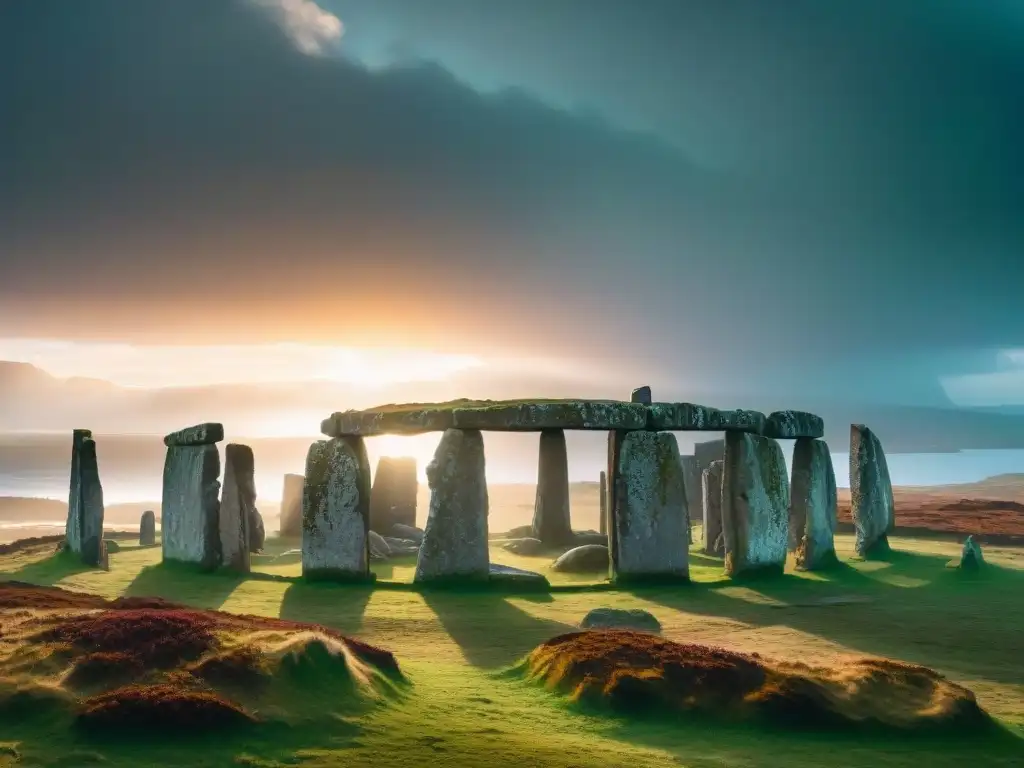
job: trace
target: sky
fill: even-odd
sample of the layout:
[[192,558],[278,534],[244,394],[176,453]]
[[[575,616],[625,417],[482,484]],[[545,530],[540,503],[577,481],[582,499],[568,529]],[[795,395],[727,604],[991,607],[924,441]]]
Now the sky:
[[355,384],[369,397],[382,383],[480,373],[478,397],[499,372],[523,373],[524,397],[573,384],[615,398],[644,383],[662,398],[773,396],[797,408],[824,398],[932,405],[1024,405],[1024,97],[1024,13],[1016,0],[788,0],[769,4],[752,0],[522,0],[484,3],[473,0],[5,0],[0,12],[0,359],[33,362],[55,375],[99,378],[134,387],[331,378]]

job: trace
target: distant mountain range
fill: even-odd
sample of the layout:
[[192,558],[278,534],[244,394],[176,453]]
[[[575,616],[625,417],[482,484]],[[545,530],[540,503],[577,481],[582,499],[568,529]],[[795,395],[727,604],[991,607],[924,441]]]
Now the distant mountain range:
[[[321,419],[333,411],[368,407],[387,402],[446,400],[461,397],[502,399],[535,396],[602,398],[628,397],[628,389],[618,390],[619,383],[599,385],[545,374],[469,371],[443,381],[414,382],[381,387],[373,390],[328,381],[147,389],[123,387],[99,379],[59,379],[29,364],[0,361],[0,432],[61,431],[84,426],[103,433],[162,434],[185,425],[210,420],[233,425],[235,434],[287,434],[317,436]],[[970,408],[830,402],[823,398],[816,402],[779,402],[751,393],[748,398],[734,398],[722,403],[713,393],[655,392],[656,399],[689,401],[722,408],[742,407],[765,411],[788,408],[813,411],[826,420],[826,438],[834,450],[843,451],[849,440],[850,423],[867,423],[880,437],[889,453],[951,452],[972,449],[1024,449],[1024,407]]]

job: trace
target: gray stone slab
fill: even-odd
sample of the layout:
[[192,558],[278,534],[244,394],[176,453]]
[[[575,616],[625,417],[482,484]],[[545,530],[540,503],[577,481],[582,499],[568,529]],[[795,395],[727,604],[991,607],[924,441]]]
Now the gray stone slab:
[[895,525],[894,499],[886,457],[877,436],[866,426],[854,423],[851,427],[849,470],[851,489],[851,511],[855,532],[855,550],[862,557],[883,554],[889,551],[888,534]]
[[228,444],[225,448],[224,477],[218,521],[221,546],[221,564],[228,569],[244,573],[250,572],[250,528],[252,516],[255,509],[254,458],[252,450],[248,445]]
[[384,456],[379,459],[374,477],[370,500],[370,529],[379,532],[387,532],[396,524],[414,526],[416,522],[418,484],[416,460],[411,457],[398,457]]
[[493,583],[537,588],[546,588],[550,586],[548,579],[542,574],[509,566],[497,564],[489,564],[489,581]]
[[300,537],[302,530],[302,502],[305,479],[303,475],[293,474],[284,474],[282,497],[279,522],[279,535],[286,537]]
[[606,471],[601,471],[599,475],[599,532],[607,535],[608,494],[607,481],[607,475]]
[[651,387],[646,385],[635,389],[632,391],[630,401],[634,403],[641,403],[649,406],[652,402],[652,391]]
[[140,520],[140,534],[139,541],[141,546],[155,546],[156,534],[155,513],[151,510],[147,510],[142,513]]
[[657,634],[661,634],[661,626],[659,621],[648,611],[640,609],[621,609],[601,607],[590,610],[578,625],[582,629],[626,629]]
[[834,535],[837,523],[837,487],[830,453],[827,444],[821,440],[809,438],[797,438],[794,449],[792,469],[791,502],[789,524],[789,549],[795,553],[796,567],[803,570],[817,570],[836,563]]
[[539,446],[538,478],[532,527],[533,538],[539,539],[547,546],[559,546],[573,542],[573,532],[571,528],[567,449],[564,430],[543,430],[540,435]]
[[190,446],[172,446],[167,448],[164,467],[161,515],[161,535],[163,560],[194,564],[207,569],[217,568],[221,561],[219,526],[220,457],[216,446],[212,444]]
[[105,550],[103,544],[104,505],[103,492],[99,474],[96,443],[92,438],[83,438],[80,444],[79,459],[80,495],[79,499],[80,511],[80,530],[81,534],[77,553],[85,564],[95,567],[102,563]]
[[81,554],[82,526],[82,517],[81,448],[83,441],[87,439],[92,439],[92,431],[85,429],[74,429],[73,433],[69,490],[68,511],[66,523],[66,540],[68,549],[77,554]]
[[224,439],[224,429],[221,423],[205,423],[191,426],[164,436],[164,444],[168,447],[182,447],[214,444],[220,442]]
[[725,557],[725,541],[722,530],[722,487],[724,467],[724,460],[712,461],[709,467],[702,472],[702,507],[703,515],[702,538],[702,550],[707,554],[719,557]]
[[672,403],[668,402],[658,402],[650,404],[647,428],[653,430],[686,431],[717,431],[722,429],[723,413],[727,413],[711,407],[696,404],[681,402]]
[[800,411],[787,410],[770,413],[767,418],[764,430],[764,436],[776,439],[820,438],[824,436],[824,422],[822,418],[814,414]]
[[693,544],[692,530],[693,520],[703,520],[703,503],[702,472],[699,467],[696,456],[690,455],[683,455],[681,459],[687,502],[687,521],[688,543]]

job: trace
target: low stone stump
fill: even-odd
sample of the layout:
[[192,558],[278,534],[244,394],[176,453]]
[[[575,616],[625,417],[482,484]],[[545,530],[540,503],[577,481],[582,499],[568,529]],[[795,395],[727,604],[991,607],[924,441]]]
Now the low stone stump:
[[726,452],[723,470],[722,503],[722,520],[726,551],[725,568],[728,575],[735,577],[784,572],[788,545],[789,479],[782,449],[775,440],[747,433],[729,432],[726,438]]
[[422,543],[419,551],[414,579],[415,583],[485,581],[489,578],[488,521],[489,503],[485,472],[485,459],[483,439],[480,431],[449,429],[442,436],[433,459],[427,467],[427,479],[431,491],[430,506]]
[[551,587],[548,579],[542,574],[514,567],[497,564],[490,564],[488,582],[492,585],[519,590],[547,590]]
[[250,528],[255,507],[256,492],[254,482],[254,458],[252,450],[248,445],[228,444],[225,449],[225,469],[220,510],[218,518],[221,547],[221,564],[228,569],[243,573],[250,572]]
[[216,445],[171,446],[167,448],[163,474],[161,525],[162,554],[164,560],[194,564],[206,569],[217,568],[221,561],[219,526],[220,457]]
[[837,523],[837,487],[830,453],[826,443],[818,439],[798,438],[795,445],[792,466],[791,502],[789,520],[789,550],[795,553],[796,568],[803,570],[816,570],[837,563],[834,542],[834,533]]
[[416,462],[414,458],[385,456],[379,459],[373,481],[370,499],[370,529],[379,532],[387,532],[396,524],[414,526],[416,521],[418,483]]
[[300,537],[302,532],[302,503],[305,480],[304,475],[292,474],[284,474],[279,523],[279,535],[283,537]]
[[889,552],[888,534],[893,529],[895,522],[894,498],[886,458],[880,442],[871,430],[864,425],[852,424],[851,428],[849,468],[851,496],[851,514],[855,530],[855,551],[862,557],[883,556]]
[[532,531],[533,537],[552,547],[568,544],[572,541],[573,533],[571,527],[567,451],[564,430],[544,430],[540,433],[539,450],[538,477]]
[[303,501],[302,574],[308,580],[363,582],[374,580],[369,568],[370,553],[368,532],[370,487],[368,458],[362,438],[346,437],[313,442],[307,454]]
[[155,513],[151,510],[147,510],[142,513],[140,520],[140,533],[139,540],[140,546],[151,546],[155,545],[156,534]]
[[688,547],[686,497],[681,463],[676,439],[670,432],[628,432],[623,438],[619,456],[617,495],[615,510],[613,545],[617,551],[612,559],[612,578],[616,581],[656,579],[688,579]]
[[687,523],[688,545],[693,543],[692,527],[694,519],[703,520],[703,512],[702,472],[697,462],[696,456],[690,455],[683,455],[681,460],[687,503]]
[[725,557],[725,541],[722,529],[722,486],[724,467],[724,460],[715,460],[702,472],[703,540],[702,550],[707,554],[719,557]]

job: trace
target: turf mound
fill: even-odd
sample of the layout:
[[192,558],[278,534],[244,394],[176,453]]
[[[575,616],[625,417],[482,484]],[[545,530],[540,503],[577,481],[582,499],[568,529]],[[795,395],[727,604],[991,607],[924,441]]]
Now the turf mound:
[[953,728],[962,733],[990,727],[991,719],[979,708],[973,693],[927,668],[885,659],[847,659],[830,668],[766,660],[755,653],[748,655],[706,646],[677,643],[655,635],[627,630],[596,630],[559,635],[537,647],[515,670],[518,674],[568,695],[572,701],[625,714],[673,713],[732,721],[756,721],[792,727],[858,728],[907,731]]
[[222,729],[255,722],[255,718],[239,706],[211,692],[189,690],[170,685],[152,685],[120,688],[85,701],[83,710],[78,717],[79,724],[90,730],[115,732],[129,729],[150,731],[159,730],[189,733]]
[[16,609],[20,608],[25,609],[56,610],[71,608],[99,608],[107,604],[103,598],[93,595],[66,591],[56,587],[41,586],[15,581],[2,581],[0,585],[0,610]]

